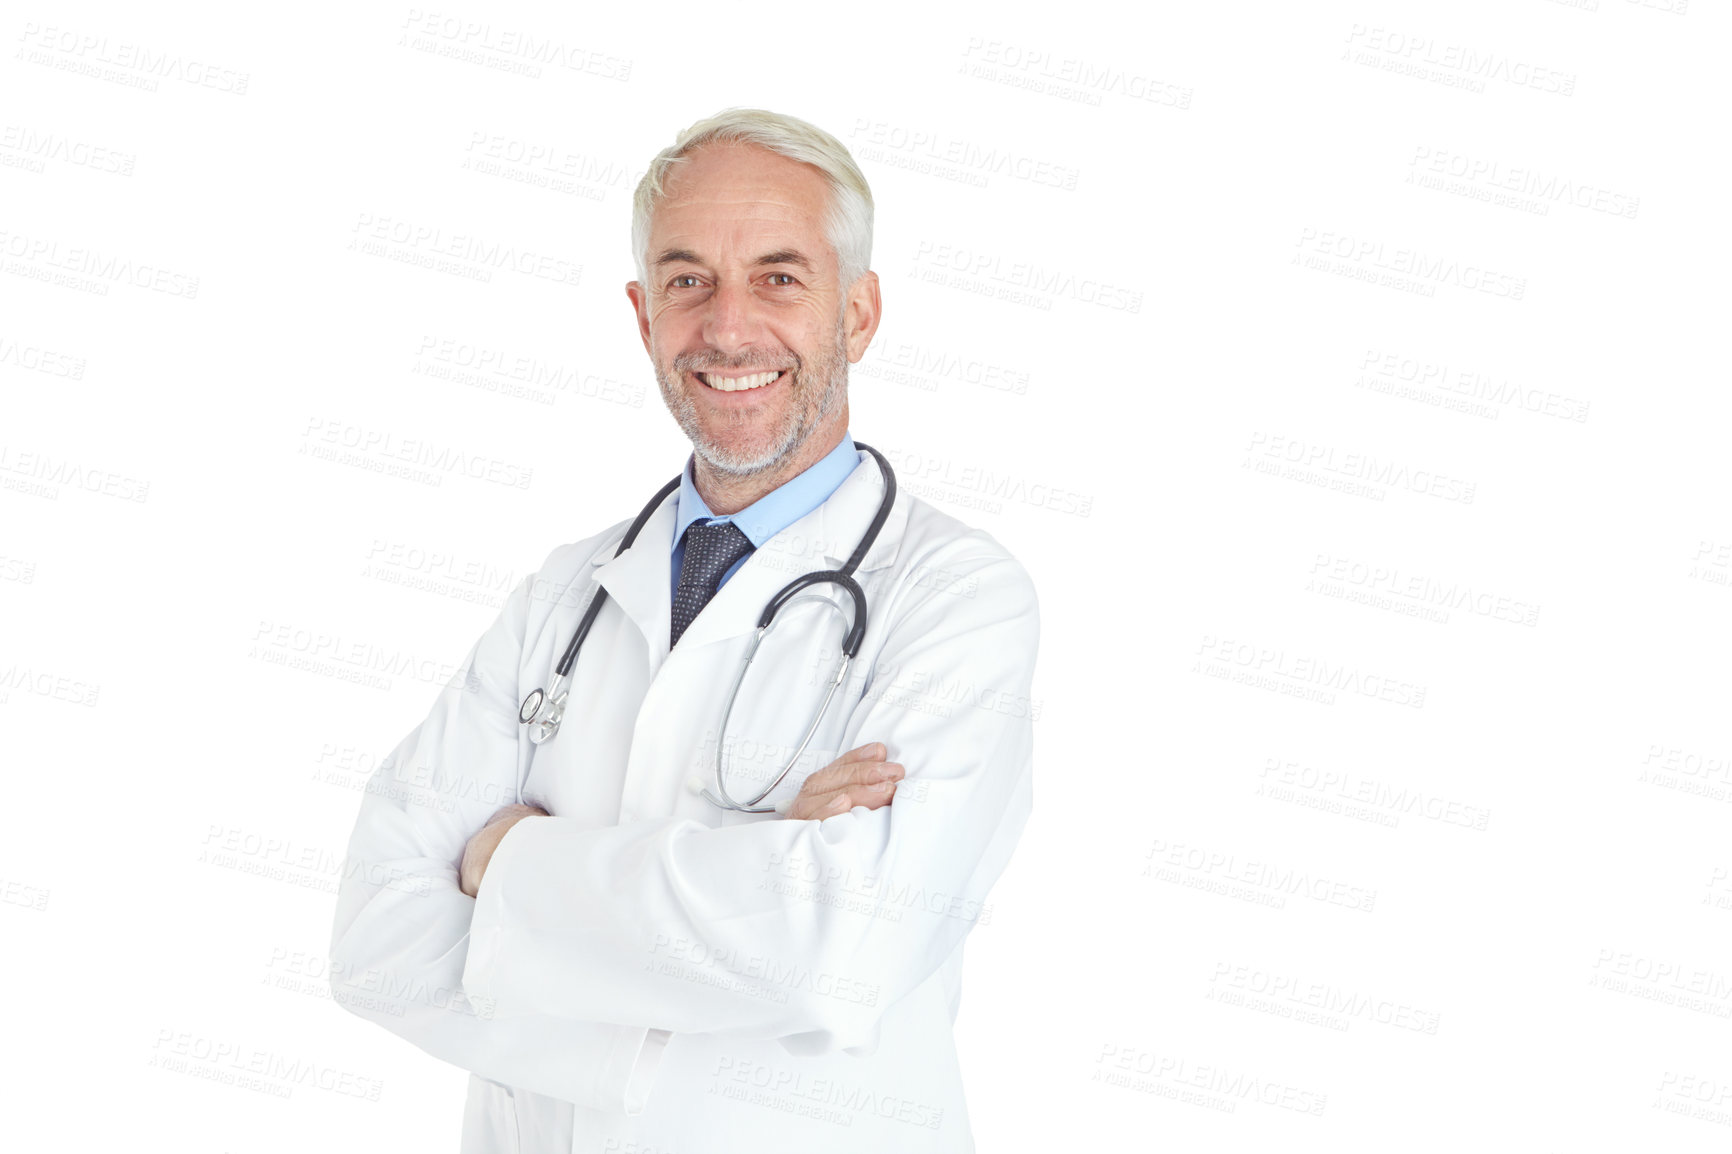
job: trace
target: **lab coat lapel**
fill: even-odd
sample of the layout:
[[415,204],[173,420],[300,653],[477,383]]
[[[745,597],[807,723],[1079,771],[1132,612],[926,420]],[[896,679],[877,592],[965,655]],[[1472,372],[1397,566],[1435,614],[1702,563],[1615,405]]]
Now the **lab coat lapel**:
[[612,555],[616,546],[601,550],[593,560],[596,580],[642,632],[653,672],[667,656],[671,617],[670,560],[677,501],[671,496],[664,500],[639,533],[631,548],[617,558]]

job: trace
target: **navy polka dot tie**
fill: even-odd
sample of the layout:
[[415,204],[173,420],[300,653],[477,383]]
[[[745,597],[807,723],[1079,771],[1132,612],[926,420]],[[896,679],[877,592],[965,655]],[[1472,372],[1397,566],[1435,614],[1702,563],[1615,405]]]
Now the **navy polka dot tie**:
[[694,522],[687,528],[680,573],[672,607],[670,648],[675,645],[691,622],[714,595],[721,578],[735,562],[755,547],[733,521],[704,523]]

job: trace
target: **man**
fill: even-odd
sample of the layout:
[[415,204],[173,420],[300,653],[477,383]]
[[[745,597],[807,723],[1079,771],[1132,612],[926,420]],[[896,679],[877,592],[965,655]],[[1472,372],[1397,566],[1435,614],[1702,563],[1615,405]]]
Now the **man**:
[[[350,1009],[470,1072],[463,1151],[780,1152],[973,1150],[952,1038],[964,941],[1022,831],[1031,803],[1030,685],[1039,629],[1035,595],[1024,569],[992,538],[900,492],[855,571],[869,608],[864,644],[817,729],[801,742],[829,684],[853,601],[834,585],[816,585],[783,605],[722,726],[722,712],[767,602],[802,573],[840,569],[869,532],[888,489],[876,459],[848,436],[847,364],[860,360],[880,321],[879,279],[868,268],[873,208],[865,181],[840,141],[792,117],[734,109],[691,127],[649,167],[633,206],[638,279],[626,288],[667,405],[694,446],[676,496],[656,504],[628,549],[625,520],[553,555],[518,588],[427,717],[370,781],[350,846],[331,947],[334,996]],[[606,592],[575,662],[558,734],[537,745],[518,703],[552,677],[585,609]],[[710,786],[719,757],[731,797],[747,801],[792,766],[757,814],[721,807],[692,786]]]

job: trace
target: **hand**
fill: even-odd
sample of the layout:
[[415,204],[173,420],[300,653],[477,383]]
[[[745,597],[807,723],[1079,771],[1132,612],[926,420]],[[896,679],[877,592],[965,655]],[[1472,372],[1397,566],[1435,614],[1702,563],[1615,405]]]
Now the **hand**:
[[549,816],[546,811],[533,806],[513,804],[500,809],[488,821],[481,830],[471,837],[465,846],[460,865],[460,890],[471,898],[477,895],[486,869],[495,850],[509,829],[522,819],[533,816]]
[[886,762],[887,750],[883,743],[869,743],[844,754],[829,765],[807,777],[785,816],[794,819],[825,818],[846,812],[855,806],[876,809],[891,803],[897,782],[905,776],[905,768],[899,764]]

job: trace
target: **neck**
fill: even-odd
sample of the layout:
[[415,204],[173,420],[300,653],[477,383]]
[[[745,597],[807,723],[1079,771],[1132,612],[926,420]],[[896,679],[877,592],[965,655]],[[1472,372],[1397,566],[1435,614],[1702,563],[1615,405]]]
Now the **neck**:
[[718,516],[740,512],[815,464],[839,444],[846,430],[846,409],[841,415],[844,419],[835,423],[830,430],[816,430],[786,462],[757,473],[742,475],[723,474],[716,471],[700,456],[694,459],[694,484],[706,506]]

